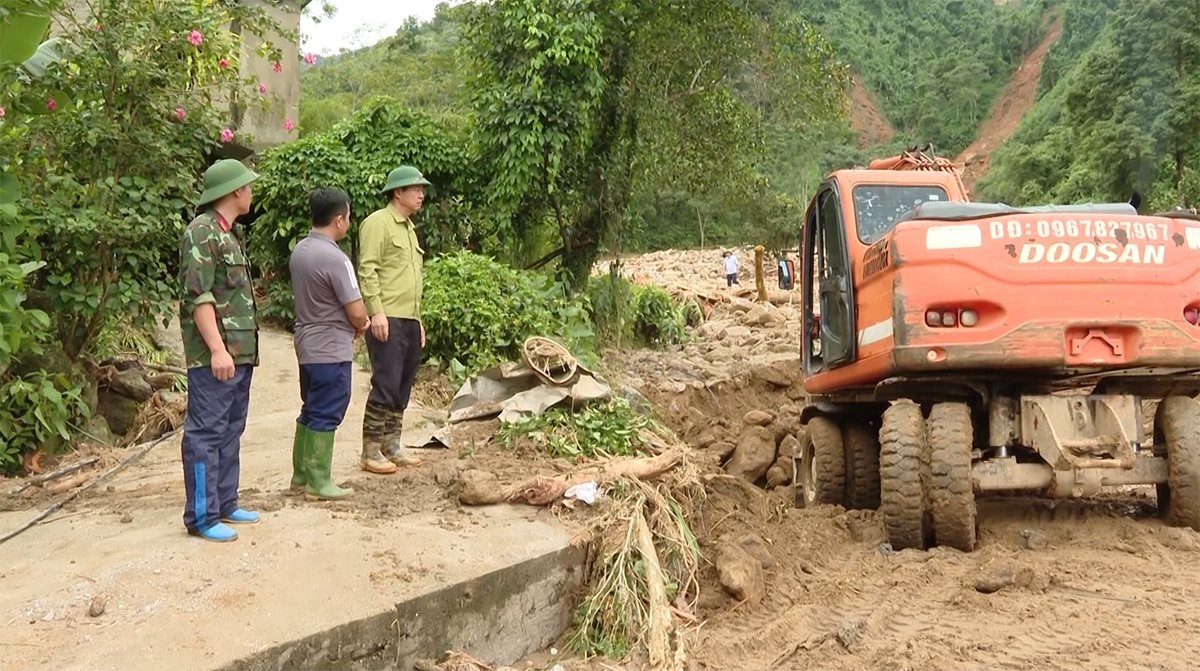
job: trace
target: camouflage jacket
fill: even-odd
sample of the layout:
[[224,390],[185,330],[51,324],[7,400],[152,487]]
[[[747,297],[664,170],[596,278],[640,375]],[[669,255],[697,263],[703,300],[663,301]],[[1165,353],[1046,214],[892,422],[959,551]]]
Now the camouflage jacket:
[[192,314],[197,306],[206,303],[213,304],[219,332],[234,363],[258,365],[259,361],[256,309],[249,260],[233,227],[214,211],[206,209],[186,227],[181,238],[179,279],[180,289],[180,325],[187,367],[205,367],[211,364],[210,353]]

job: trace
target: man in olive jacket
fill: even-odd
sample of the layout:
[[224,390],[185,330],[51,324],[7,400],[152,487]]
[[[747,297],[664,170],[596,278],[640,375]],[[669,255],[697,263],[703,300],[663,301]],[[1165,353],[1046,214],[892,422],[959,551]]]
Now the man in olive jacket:
[[407,454],[401,443],[403,419],[420,361],[425,336],[420,317],[420,302],[422,291],[423,252],[410,217],[421,208],[424,198],[424,187],[430,184],[415,167],[401,165],[390,173],[382,190],[388,197],[387,205],[371,214],[362,222],[359,232],[359,277],[362,296],[370,322],[365,339],[372,370],[371,387],[363,419],[361,469],[372,473],[387,474],[396,472],[398,466],[418,466],[421,460]]

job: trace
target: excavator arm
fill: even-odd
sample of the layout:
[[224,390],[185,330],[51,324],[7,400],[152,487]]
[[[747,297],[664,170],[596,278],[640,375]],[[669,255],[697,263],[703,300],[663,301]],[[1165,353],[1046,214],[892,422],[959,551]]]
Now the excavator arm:
[[963,201],[969,201],[969,192],[962,181],[960,172],[951,160],[935,155],[932,144],[928,144],[923,148],[915,145],[895,156],[876,159],[870,162],[868,169],[873,170],[923,171],[944,172],[952,174],[958,187],[963,195]]

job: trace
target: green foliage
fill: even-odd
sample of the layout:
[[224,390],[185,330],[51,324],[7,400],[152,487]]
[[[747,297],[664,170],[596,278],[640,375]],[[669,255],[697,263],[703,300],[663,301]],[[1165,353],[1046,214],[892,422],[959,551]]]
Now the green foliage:
[[620,261],[612,261],[607,275],[589,277],[586,292],[592,320],[600,341],[617,346],[643,346],[658,347],[683,343],[687,338],[686,329],[696,307],[694,303],[677,304],[669,293],[658,287],[632,283],[620,274]]
[[719,189],[741,194],[744,202],[768,199],[758,210],[775,210],[755,168],[763,154],[761,114],[768,108],[779,118],[802,126],[843,112],[846,74],[830,48],[810,26],[794,17],[762,21],[769,8],[719,0],[705,0],[699,4],[556,0],[550,3],[527,0],[500,0],[469,6],[463,47],[475,76],[468,84],[477,121],[477,139],[498,214],[508,219],[516,233],[549,224],[555,226],[564,248],[563,265],[574,286],[582,286],[602,245],[620,241],[633,201],[671,188],[695,195]]
[[[390,98],[372,98],[353,116],[330,129],[266,150],[259,161],[254,203],[259,213],[248,239],[249,250],[268,279],[288,282],[287,259],[296,242],[307,234],[310,224],[306,194],[318,186],[339,187],[349,193],[354,221],[387,204],[380,192],[388,173],[403,162],[417,166],[431,183],[422,211],[415,217],[428,252],[453,249],[494,238],[485,213],[465,195],[474,193],[475,174],[467,141],[460,129],[439,124],[428,115],[412,112]],[[357,225],[352,225],[342,247],[356,259]],[[287,309],[282,305],[276,317],[287,317]]]
[[315,66],[301,66],[300,128],[303,133],[314,133],[329,129],[340,120],[353,114],[369,99],[378,95],[392,96],[403,106],[424,111],[438,118],[465,117],[468,106],[462,89],[466,73],[457,63],[455,51],[459,41],[460,25],[454,17],[457,12],[445,4],[439,4],[431,21],[424,23],[405,22],[395,35],[372,45],[364,45],[365,37],[351,38],[352,45],[336,56],[322,60]]
[[627,400],[615,398],[603,403],[595,403],[574,411],[568,408],[552,408],[537,416],[531,415],[501,426],[496,436],[504,446],[511,448],[522,438],[531,440],[554,458],[608,458],[616,456],[633,456],[649,449],[645,435],[657,428],[652,418],[634,411]]
[[796,0],[791,4],[837,46],[840,55],[861,75],[864,84],[877,98],[882,113],[900,133],[911,135],[923,142],[932,142],[945,154],[957,153],[974,139],[976,129],[1021,58],[1042,37],[1042,16],[1060,0],[997,3],[991,0],[927,0],[899,3],[870,0]]
[[[50,326],[50,319],[43,310],[25,308],[25,278],[42,266],[40,262],[13,263],[8,253],[0,253],[0,379],[4,378],[13,360],[28,353],[41,353],[38,335]],[[5,215],[0,215],[1,222]]]
[[[44,106],[50,113],[10,120],[21,127],[13,142],[4,142],[6,157],[26,189],[28,221],[27,240],[37,240],[32,252],[47,263],[36,284],[40,299],[56,319],[56,332],[63,348],[71,357],[83,352],[111,314],[129,314],[142,326],[165,314],[175,292],[172,271],[177,255],[178,234],[197,194],[201,157],[218,146],[223,123],[220,96],[230,90],[243,101],[267,105],[266,96],[248,93],[251,84],[238,75],[242,39],[224,27],[231,21],[239,22],[243,34],[263,34],[279,27],[262,9],[233,4],[188,3],[166,6],[147,0],[107,0],[91,4],[89,15],[59,17],[67,30],[60,44],[63,60],[50,65],[37,85],[45,91]],[[6,91],[5,102],[24,89],[19,80]],[[264,42],[263,54],[273,50]]]
[[592,350],[593,333],[585,308],[579,301],[567,298],[563,288],[547,275],[515,270],[486,257],[466,252],[459,252],[432,259],[426,264],[422,305],[422,319],[426,332],[425,356],[448,367],[454,385],[489,365],[520,360],[521,344],[532,335],[557,339],[577,356],[586,361]]
[[1183,2],[1121,0],[1098,32],[1099,8],[1073,2],[1065,7],[1081,34],[1070,47],[1077,50],[1090,33],[1096,37],[1078,62],[1057,79],[1004,145],[992,156],[991,171],[976,185],[981,196],[1018,205],[1036,202],[1125,201],[1135,189],[1145,196],[1144,210],[1153,211],[1200,201],[1200,112],[1200,14]]
[[89,418],[89,409],[81,397],[81,389],[75,382],[61,375],[53,375],[41,370],[22,376],[6,376],[0,386],[0,471],[10,475],[20,467],[20,455],[40,449],[54,451],[55,447],[68,443],[72,436],[70,425]]

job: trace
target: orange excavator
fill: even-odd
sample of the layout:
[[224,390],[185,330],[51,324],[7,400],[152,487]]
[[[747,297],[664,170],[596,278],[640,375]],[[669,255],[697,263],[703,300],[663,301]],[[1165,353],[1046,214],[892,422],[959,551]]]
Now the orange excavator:
[[[879,508],[893,549],[946,545],[970,552],[976,545],[976,497],[996,491],[1017,491],[1052,497],[1090,497],[1108,486],[1156,484],[1159,508],[1170,524],[1200,529],[1200,362],[1200,222],[1188,211],[1141,216],[1131,202],[1023,207],[971,201],[952,162],[914,148],[899,155],[828,175],[810,202],[801,229],[804,332],[802,375],[810,400],[801,418],[807,429],[795,460],[798,505],[836,504],[851,508]],[[1152,429],[1143,430],[1143,408],[1154,408]]]

